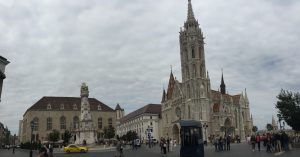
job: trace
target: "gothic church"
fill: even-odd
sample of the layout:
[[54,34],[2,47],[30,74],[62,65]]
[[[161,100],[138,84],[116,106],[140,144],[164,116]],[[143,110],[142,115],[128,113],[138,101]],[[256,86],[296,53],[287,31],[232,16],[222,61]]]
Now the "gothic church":
[[198,22],[195,18],[192,8],[191,0],[188,0],[188,15],[183,27],[180,31],[179,39],[180,43],[181,70],[182,74],[182,82],[180,82],[174,78],[173,74],[171,71],[167,91],[163,90],[162,101],[162,128],[161,132],[163,137],[169,137],[179,141],[179,134],[180,126],[178,121],[182,119],[191,119],[199,121],[204,124],[203,131],[204,140],[208,140],[208,136],[229,134],[233,136],[239,135],[242,141],[247,135],[251,134],[251,131],[253,124],[252,116],[250,114],[249,102],[247,96],[246,90],[240,94],[232,95],[227,94],[223,74],[221,80],[220,91],[212,90],[209,75],[206,71],[204,45],[204,40],[202,32]]

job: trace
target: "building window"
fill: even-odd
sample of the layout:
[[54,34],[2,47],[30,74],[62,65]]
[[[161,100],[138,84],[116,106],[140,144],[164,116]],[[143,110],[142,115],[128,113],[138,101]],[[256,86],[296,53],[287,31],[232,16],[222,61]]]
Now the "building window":
[[76,104],[73,105],[73,110],[77,110],[78,109]]
[[48,117],[47,120],[47,130],[52,130],[52,118]]
[[150,122],[150,126],[154,125],[152,124],[154,123]]
[[73,119],[73,128],[76,129],[78,128],[79,124],[79,120],[78,116],[75,116]]
[[187,98],[190,98],[191,97],[190,92],[190,87],[191,86],[187,85]]
[[51,104],[48,104],[47,106],[47,110],[51,110]]
[[98,106],[98,110],[102,110],[100,103]]
[[64,104],[61,104],[60,107],[61,110],[64,110]]
[[197,77],[196,69],[196,65],[194,63],[193,66],[193,76],[196,77]]
[[192,58],[195,58],[195,53],[194,48],[193,46],[191,52],[192,50]]
[[150,119],[152,119],[152,116],[150,116]]
[[98,128],[101,129],[102,129],[102,117],[99,117],[98,120]]
[[186,72],[188,79],[190,76],[190,75],[188,66],[186,66]]
[[33,124],[33,131],[38,131],[39,123],[39,119],[36,117],[32,120]]
[[60,129],[66,129],[66,119],[63,115],[60,119]]
[[109,117],[108,122],[109,127],[112,127],[112,118],[110,118]]

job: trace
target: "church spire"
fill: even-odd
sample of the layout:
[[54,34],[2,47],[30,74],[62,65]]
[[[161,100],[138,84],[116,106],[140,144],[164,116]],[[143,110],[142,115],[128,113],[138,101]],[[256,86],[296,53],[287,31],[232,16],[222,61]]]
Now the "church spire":
[[191,1],[192,0],[188,0],[188,10],[187,21],[191,20],[195,20],[195,19],[192,6]]
[[221,84],[220,86],[221,94],[225,94],[226,92],[226,86],[224,82],[223,73],[223,69],[222,71]]

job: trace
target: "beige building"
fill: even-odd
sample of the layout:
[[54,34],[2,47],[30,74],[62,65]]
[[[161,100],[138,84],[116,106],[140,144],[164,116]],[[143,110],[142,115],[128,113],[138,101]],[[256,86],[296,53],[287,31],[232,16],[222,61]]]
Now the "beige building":
[[[62,135],[66,130],[71,131],[74,136],[80,123],[81,99],[80,97],[43,97],[34,104],[24,113],[23,118],[20,122],[20,142],[25,142],[30,141],[31,138],[35,141],[39,140],[42,141],[48,141],[47,137],[50,132],[55,129],[59,131]],[[98,100],[94,98],[88,98],[93,125],[93,127],[97,134],[97,138],[103,138],[103,131],[104,127],[110,126],[115,127],[116,121],[116,111]],[[31,137],[31,130],[30,123],[34,121],[33,136]],[[76,136],[71,137],[71,142],[75,141]]]
[[206,70],[204,44],[204,39],[203,34],[198,22],[195,18],[192,8],[191,0],[188,0],[188,12],[187,19],[184,24],[179,33],[180,52],[181,62],[181,70],[182,80],[181,82],[175,78],[171,72],[169,80],[167,92],[164,89],[162,99],[162,121],[161,123],[162,133],[164,137],[170,137],[179,141],[179,134],[180,126],[177,120],[184,119],[190,119],[202,122],[203,126],[203,136],[206,141],[210,135],[223,135],[226,133],[234,136],[239,135],[243,141],[246,135],[250,135],[253,124],[252,117],[250,114],[249,102],[246,91],[232,95],[227,93],[225,83],[222,72],[220,90],[212,90],[211,87],[210,78]]
[[136,132],[139,138],[144,141],[150,138],[153,139],[159,139],[160,135],[159,130],[160,132],[159,125],[160,118],[161,112],[161,105],[159,104],[149,104],[132,112],[123,117],[121,117],[120,122],[117,126],[117,134],[120,137],[124,135],[129,131],[133,131]]

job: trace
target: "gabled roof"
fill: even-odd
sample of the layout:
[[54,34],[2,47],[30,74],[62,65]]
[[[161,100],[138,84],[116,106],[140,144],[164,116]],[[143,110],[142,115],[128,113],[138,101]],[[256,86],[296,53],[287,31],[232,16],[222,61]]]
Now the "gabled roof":
[[122,123],[135,118],[138,116],[146,113],[151,114],[161,114],[161,104],[149,104],[132,112],[120,119],[121,124]]
[[[72,105],[76,104],[77,106],[77,110],[80,111],[81,109],[81,98],[79,97],[52,97],[46,96],[44,97],[43,97],[39,100],[27,110],[24,114],[25,115],[28,111],[39,110],[47,110],[47,105],[50,104],[51,106],[51,110],[60,110],[60,105],[62,104],[64,105],[64,109],[62,111],[70,110],[74,110],[74,106]],[[98,105],[102,106],[101,107],[101,111],[106,112],[114,112],[114,110],[108,106],[98,100],[94,98],[88,98],[90,106],[90,110],[93,111],[94,111],[98,110]]]

